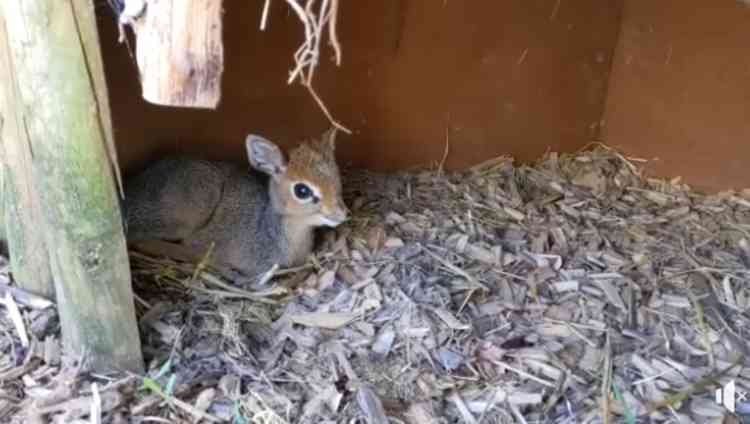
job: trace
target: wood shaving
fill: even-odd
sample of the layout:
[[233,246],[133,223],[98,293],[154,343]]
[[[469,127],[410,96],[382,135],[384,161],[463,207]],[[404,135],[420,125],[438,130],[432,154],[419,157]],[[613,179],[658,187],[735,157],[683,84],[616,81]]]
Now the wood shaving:
[[[18,321],[0,307],[0,402],[0,421],[20,422],[32,407],[54,418],[65,415],[88,422],[148,421],[167,422],[227,421],[268,423],[399,422],[613,422],[718,422],[729,414],[714,402],[714,389],[733,380],[740,390],[750,390],[746,328],[750,328],[750,191],[703,195],[678,182],[644,178],[638,165],[605,146],[571,155],[548,154],[534,165],[515,165],[510,158],[498,158],[463,172],[426,171],[388,175],[348,171],[343,182],[353,219],[344,226],[321,234],[321,242],[307,265],[293,270],[275,269],[264,286],[250,291],[227,284],[210,269],[131,251],[139,322],[150,379],[163,390],[172,389],[168,400],[143,388],[143,377],[66,374],[68,359],[60,350],[59,325],[53,308],[14,296],[28,339],[28,348],[19,337]],[[90,385],[95,382],[101,404],[90,417],[95,396]]]

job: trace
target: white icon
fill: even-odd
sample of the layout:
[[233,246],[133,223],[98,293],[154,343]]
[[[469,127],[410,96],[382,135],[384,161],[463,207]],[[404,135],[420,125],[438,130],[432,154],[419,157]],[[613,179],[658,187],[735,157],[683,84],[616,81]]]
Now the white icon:
[[715,390],[715,399],[717,404],[722,405],[728,410],[733,413],[747,414],[750,413],[750,399],[748,399],[750,393],[736,388],[736,385],[734,379],[721,388]]
[[717,404],[722,405],[728,410],[733,413],[735,412],[736,389],[734,379],[728,383],[722,388],[716,389],[715,394],[715,399]]

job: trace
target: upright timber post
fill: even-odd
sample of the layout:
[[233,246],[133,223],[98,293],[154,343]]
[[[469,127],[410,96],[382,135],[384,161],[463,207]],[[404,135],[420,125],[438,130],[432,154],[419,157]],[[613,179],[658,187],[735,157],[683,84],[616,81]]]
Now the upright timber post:
[[120,215],[115,177],[117,166],[112,147],[112,133],[107,95],[95,18],[93,0],[1,0],[0,6],[7,28],[9,46],[4,53],[10,55],[20,98],[22,121],[30,143],[35,189],[45,220],[39,231],[44,231],[62,327],[63,344],[68,352],[86,359],[87,368],[99,371],[116,369],[140,372],[144,368],[137,328],[127,252]]
[[[0,159],[0,255],[7,254],[6,250],[7,248],[7,239],[5,219],[6,198],[5,191],[5,173],[6,175],[5,165],[2,159]],[[0,136],[0,153],[5,157],[2,146],[2,136]],[[0,119],[0,126],[2,126],[1,117]],[[0,132],[1,134],[2,128],[0,128]],[[1,91],[0,95],[2,95]]]
[[30,145],[23,127],[23,121],[15,76],[12,66],[5,22],[0,13],[0,151],[3,157],[0,161],[3,176],[0,188],[0,244],[9,246],[11,269],[16,283],[25,290],[50,299],[54,298],[54,287],[49,265],[49,256],[47,252],[43,231],[39,230],[42,214],[38,200],[35,195],[31,159]]

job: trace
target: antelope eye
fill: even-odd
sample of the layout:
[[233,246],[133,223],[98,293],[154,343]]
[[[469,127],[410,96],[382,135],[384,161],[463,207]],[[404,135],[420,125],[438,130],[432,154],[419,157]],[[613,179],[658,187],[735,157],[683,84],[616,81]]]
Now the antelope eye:
[[296,197],[300,200],[306,200],[310,199],[313,195],[312,189],[304,183],[296,183],[293,189],[295,197]]

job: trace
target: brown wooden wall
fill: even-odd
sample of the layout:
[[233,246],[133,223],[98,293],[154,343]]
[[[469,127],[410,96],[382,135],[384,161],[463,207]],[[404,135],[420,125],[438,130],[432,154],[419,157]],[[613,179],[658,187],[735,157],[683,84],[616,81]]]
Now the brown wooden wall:
[[708,190],[750,187],[750,58],[750,7],[735,0],[626,0],[620,35],[611,78],[603,133],[605,141],[640,157],[656,159],[650,171],[661,176],[682,176],[696,188]]
[[[341,137],[341,156],[344,161],[376,169],[393,170],[439,161],[443,154],[447,131],[451,146],[448,167],[464,167],[505,153],[531,161],[548,149],[567,151],[578,149],[597,135],[605,101],[608,75],[619,26],[622,0],[471,0],[343,0],[339,29],[344,51],[343,67],[325,66],[318,71],[317,87],[335,115],[356,132],[352,137]],[[135,65],[124,46],[116,44],[116,29],[111,15],[102,7],[99,20],[121,163],[129,167],[163,152],[176,151],[244,161],[242,143],[247,132],[257,132],[287,145],[298,138],[320,133],[328,124],[302,87],[285,85],[293,54],[302,36],[300,26],[281,1],[273,2],[269,29],[262,34],[257,28],[263,0],[225,0],[225,39],[226,65],[221,106],[215,111],[176,110],[147,105],[141,100]]]

